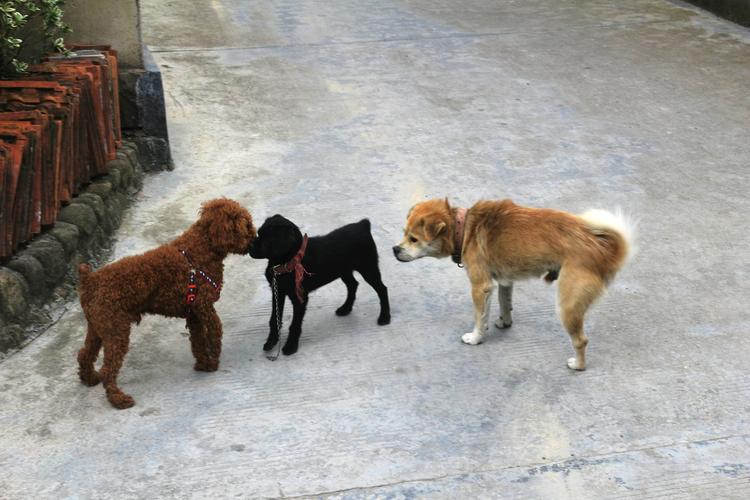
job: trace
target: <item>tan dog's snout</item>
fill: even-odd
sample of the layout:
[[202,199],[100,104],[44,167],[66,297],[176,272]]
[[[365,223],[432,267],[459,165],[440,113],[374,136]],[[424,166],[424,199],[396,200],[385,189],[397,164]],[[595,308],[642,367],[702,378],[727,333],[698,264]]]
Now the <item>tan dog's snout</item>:
[[397,260],[401,262],[408,262],[414,260],[414,256],[410,255],[408,249],[406,249],[399,244],[392,247],[394,255]]

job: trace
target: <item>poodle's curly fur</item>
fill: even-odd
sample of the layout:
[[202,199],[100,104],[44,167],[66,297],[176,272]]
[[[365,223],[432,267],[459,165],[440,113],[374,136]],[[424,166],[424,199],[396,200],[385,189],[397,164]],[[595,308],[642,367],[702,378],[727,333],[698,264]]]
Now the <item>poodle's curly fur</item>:
[[[126,257],[95,272],[86,263],[80,266],[79,298],[89,326],[84,345],[78,354],[79,375],[84,385],[95,386],[101,381],[111,404],[120,410],[134,405],[134,399],[119,388],[116,379],[128,349],[131,324],[139,322],[143,314],[158,314],[169,317],[186,318],[196,370],[210,372],[218,369],[221,348],[222,324],[213,306],[219,297],[219,292],[198,274],[196,278],[197,298],[191,305],[186,305],[187,287],[191,269],[201,270],[220,285],[223,281],[223,261],[229,253],[245,254],[257,235],[250,213],[238,203],[229,199],[223,198],[205,202],[202,206],[199,219],[188,230],[171,242],[140,255]],[[104,358],[101,370],[97,372],[94,366],[99,350],[103,346]],[[191,261],[180,252],[185,251]]]

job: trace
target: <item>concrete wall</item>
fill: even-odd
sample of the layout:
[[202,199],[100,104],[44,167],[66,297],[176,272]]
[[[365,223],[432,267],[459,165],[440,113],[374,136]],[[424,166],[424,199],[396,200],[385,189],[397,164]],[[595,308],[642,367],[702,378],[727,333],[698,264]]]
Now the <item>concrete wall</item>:
[[67,43],[86,43],[111,45],[120,55],[120,87],[121,121],[124,132],[132,139],[142,157],[143,166],[147,170],[172,169],[172,162],[169,147],[163,91],[160,70],[144,50],[141,37],[139,0],[68,0],[65,6],[64,20],[74,31],[65,37]]
[[750,0],[687,0],[691,3],[741,25],[750,27]]
[[74,31],[66,35],[66,42],[81,43],[109,44],[119,52],[120,64],[124,67],[143,67],[139,9],[138,0],[68,0],[64,9],[64,20]]

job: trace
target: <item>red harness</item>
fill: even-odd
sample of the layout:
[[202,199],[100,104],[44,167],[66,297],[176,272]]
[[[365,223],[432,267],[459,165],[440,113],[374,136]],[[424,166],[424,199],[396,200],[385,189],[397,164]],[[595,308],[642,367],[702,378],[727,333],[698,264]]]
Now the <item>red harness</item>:
[[188,283],[186,297],[186,303],[191,306],[197,298],[197,293],[196,274],[198,274],[210,285],[211,285],[216,292],[217,296],[217,300],[220,295],[222,286],[221,284],[216,282],[212,279],[204,272],[194,266],[188,252],[180,249],[180,253],[184,256],[191,268],[189,272]]
[[452,260],[460,267],[464,267],[461,265],[462,259],[462,253],[464,230],[464,225],[467,212],[467,208],[456,208],[456,215],[454,237],[454,252],[451,256]]
[[296,295],[301,303],[305,303],[304,295],[304,291],[302,287],[302,281],[305,275],[310,276],[311,274],[303,267],[302,260],[305,254],[308,241],[308,237],[305,233],[301,247],[291,260],[284,264],[277,265],[272,268],[273,273],[277,275],[294,272],[295,287]]

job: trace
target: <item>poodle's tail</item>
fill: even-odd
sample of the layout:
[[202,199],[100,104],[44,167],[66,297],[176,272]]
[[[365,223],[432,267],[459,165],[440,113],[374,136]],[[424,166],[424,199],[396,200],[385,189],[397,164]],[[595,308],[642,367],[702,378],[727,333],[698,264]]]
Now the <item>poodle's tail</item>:
[[78,269],[79,277],[79,288],[83,289],[87,287],[91,280],[92,269],[90,265],[85,263],[79,265]]

